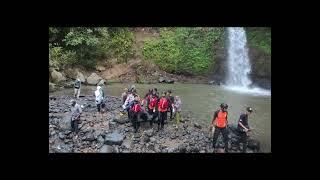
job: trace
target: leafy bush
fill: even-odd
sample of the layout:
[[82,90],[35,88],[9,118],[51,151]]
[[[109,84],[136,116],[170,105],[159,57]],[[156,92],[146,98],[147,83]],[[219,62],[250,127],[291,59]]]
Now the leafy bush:
[[[63,28],[49,27],[49,44],[53,44],[55,49],[49,49],[50,52],[59,54],[53,58],[64,58],[64,59],[53,61],[49,59],[49,62],[52,66],[79,65],[89,68],[94,68],[99,60],[112,57],[117,57],[120,63],[122,61],[127,61],[133,54],[132,46],[134,41],[133,34],[128,28],[108,28],[104,27],[100,28],[75,27],[67,28]],[[67,57],[76,56],[72,61],[66,61],[65,58],[67,58],[62,56],[65,52]]]
[[53,47],[50,43],[49,48],[49,66],[51,67],[58,68],[62,67],[62,68],[67,65],[71,65],[75,64],[76,60],[76,56],[75,52],[70,51],[66,51],[61,47]]
[[258,27],[260,28],[246,28],[248,43],[253,46],[256,47],[268,55],[271,55],[271,28],[264,28]]
[[143,54],[146,59],[150,59],[155,61],[163,70],[175,73],[190,74],[196,75],[200,74],[204,74],[208,72],[209,68],[214,64],[214,50],[213,45],[218,42],[221,38],[223,33],[223,28],[188,28],[182,27],[180,28],[169,28],[171,29],[163,28],[160,31],[160,38],[158,39],[146,41],[143,50]]

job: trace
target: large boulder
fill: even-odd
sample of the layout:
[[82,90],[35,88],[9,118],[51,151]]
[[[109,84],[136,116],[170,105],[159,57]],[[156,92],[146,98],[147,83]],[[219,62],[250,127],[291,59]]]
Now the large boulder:
[[63,74],[59,72],[54,69],[52,69],[51,73],[51,77],[52,81],[57,83],[63,81],[67,80],[66,79],[63,75]]
[[79,78],[82,83],[84,83],[86,80],[85,75],[84,77],[83,73],[79,72],[77,72],[77,74],[76,78]]
[[165,82],[169,84],[173,84],[174,82],[175,81],[171,79],[167,79]]
[[161,83],[165,82],[165,78],[163,77],[159,77],[158,82]]
[[102,81],[102,78],[95,73],[92,73],[87,79],[87,83],[90,85],[97,85],[98,84],[101,79]]
[[100,80],[98,84],[96,85],[101,86],[105,85],[106,81],[105,83],[105,80],[101,79],[103,80]]
[[124,138],[123,135],[120,134],[116,132],[113,132],[113,133],[105,135],[105,144],[110,145],[121,145],[123,141]]
[[96,66],[96,70],[101,72],[102,71],[106,70],[105,69],[105,67],[101,66]]

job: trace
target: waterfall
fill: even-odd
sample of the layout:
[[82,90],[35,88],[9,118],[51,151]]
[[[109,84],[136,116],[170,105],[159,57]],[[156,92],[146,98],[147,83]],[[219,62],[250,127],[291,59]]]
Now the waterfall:
[[228,60],[227,58],[228,64],[228,70],[226,82],[225,87],[228,89],[234,90],[239,92],[243,92],[255,94],[270,95],[270,91],[266,90],[256,87],[252,87],[251,84],[252,82],[249,77],[249,73],[251,72],[251,67],[249,58],[248,53],[246,33],[244,28],[238,27],[231,27],[227,28],[228,36]]

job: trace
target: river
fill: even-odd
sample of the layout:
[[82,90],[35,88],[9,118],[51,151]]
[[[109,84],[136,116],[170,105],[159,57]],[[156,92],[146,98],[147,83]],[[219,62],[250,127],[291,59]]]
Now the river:
[[[181,97],[183,105],[182,111],[192,111],[196,118],[199,124],[206,128],[210,123],[215,110],[219,109],[219,105],[223,102],[228,104],[229,106],[228,110],[229,114],[228,118],[230,123],[237,123],[240,113],[244,111],[246,106],[250,106],[253,107],[254,111],[249,118],[249,126],[255,129],[251,135],[261,142],[261,152],[271,152],[271,95],[260,95],[241,93],[236,93],[238,92],[228,90],[221,86],[215,86],[200,84],[182,84],[176,83],[174,84],[135,84],[137,91],[140,96],[144,96],[148,90],[148,89],[156,87],[159,92],[170,89],[173,91],[173,95],[178,95]],[[129,86],[127,84],[115,83],[104,87],[106,94],[114,96],[120,96],[124,88]],[[96,88],[95,86],[83,86],[81,90],[81,95],[93,95]],[[48,94],[51,95],[68,95],[72,96],[73,89],[64,89]]]

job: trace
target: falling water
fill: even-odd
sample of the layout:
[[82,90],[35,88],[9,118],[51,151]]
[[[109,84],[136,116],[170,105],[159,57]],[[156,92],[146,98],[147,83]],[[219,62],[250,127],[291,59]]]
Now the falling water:
[[251,86],[252,82],[249,77],[249,73],[251,72],[251,67],[249,59],[248,52],[246,34],[244,28],[238,27],[234,27],[232,28],[227,28],[228,34],[228,73],[225,87],[228,89],[233,90],[238,92],[255,94],[262,95],[271,95],[270,91],[266,90],[256,87]]

